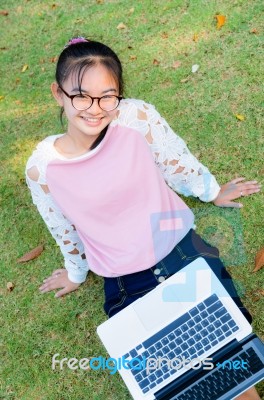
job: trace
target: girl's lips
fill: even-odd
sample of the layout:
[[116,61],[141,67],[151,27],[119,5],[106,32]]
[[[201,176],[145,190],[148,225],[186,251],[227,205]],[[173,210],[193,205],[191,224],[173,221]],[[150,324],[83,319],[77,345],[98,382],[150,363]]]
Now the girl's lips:
[[87,125],[92,126],[98,126],[100,125],[103,118],[104,117],[97,118],[85,117],[81,117],[85,122]]

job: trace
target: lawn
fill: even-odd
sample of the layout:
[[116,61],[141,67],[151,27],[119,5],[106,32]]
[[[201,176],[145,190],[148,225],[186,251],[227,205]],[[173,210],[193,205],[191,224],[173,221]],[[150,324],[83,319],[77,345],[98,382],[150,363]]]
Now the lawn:
[[[0,298],[1,304],[0,327],[0,352],[1,356],[0,399],[7,400],[127,400],[131,398],[118,374],[110,375],[108,371],[51,370],[52,355],[59,353],[61,358],[108,356],[96,334],[96,326],[106,319],[103,310],[103,279],[91,273],[78,291],[60,299],[54,298],[54,292],[42,296],[38,290],[42,280],[63,263],[59,249],[47,230],[31,200],[24,178],[25,163],[37,143],[48,135],[64,132],[59,120],[59,111],[50,92],[50,85],[54,78],[56,57],[70,37],[82,34],[110,45],[120,56],[125,70],[125,95],[152,103],[187,143],[192,152],[214,173],[221,184],[235,177],[243,176],[263,183],[263,114],[263,78],[264,74],[263,53],[263,0],[227,0],[218,1],[200,0],[145,0],[141,1],[117,0],[57,1],[1,0],[0,9],[0,66],[1,76],[0,99],[0,169],[1,227]],[[240,210],[218,208],[191,198],[185,199],[196,215],[197,229],[206,239],[220,248],[224,262],[234,279],[243,301],[254,317],[253,329],[259,336],[264,337],[263,293],[263,269],[253,274],[255,254],[263,245],[263,193],[242,199],[244,207]],[[17,259],[40,243],[44,243],[45,249],[39,257],[25,264],[16,263]],[[226,23],[218,30],[215,15],[226,15]],[[259,391],[264,398],[264,384],[259,384]],[[7,282],[13,282],[13,290],[7,290]],[[192,72],[192,66],[198,64],[198,72]]]

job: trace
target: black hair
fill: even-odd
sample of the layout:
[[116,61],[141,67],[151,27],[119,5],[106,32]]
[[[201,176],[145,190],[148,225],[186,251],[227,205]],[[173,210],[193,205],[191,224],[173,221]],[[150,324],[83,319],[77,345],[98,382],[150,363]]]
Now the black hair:
[[[118,86],[120,96],[123,95],[124,86],[122,72],[122,65],[116,53],[104,44],[96,41],[85,40],[71,43],[71,40],[69,43],[64,49],[58,58],[55,77],[59,86],[63,86],[63,82],[73,73],[77,75],[77,80],[80,92],[81,92],[81,86],[84,73],[90,68],[100,64],[104,66],[112,75]],[[95,148],[101,141],[105,135],[108,127],[106,126],[92,145],[90,149]],[[62,120],[63,108],[61,111],[61,122]]]

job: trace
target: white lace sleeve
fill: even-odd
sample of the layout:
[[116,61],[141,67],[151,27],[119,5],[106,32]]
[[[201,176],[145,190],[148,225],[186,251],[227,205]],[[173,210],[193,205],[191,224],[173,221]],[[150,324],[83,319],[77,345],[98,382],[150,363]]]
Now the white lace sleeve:
[[153,106],[140,100],[127,99],[122,101],[118,118],[120,122],[124,124],[140,131],[145,137],[150,146],[156,163],[159,167],[168,185],[175,191],[186,196],[192,196],[197,197],[202,201],[209,202],[215,199],[220,191],[220,187],[217,182],[214,176],[209,172],[208,168],[203,165],[192,155],[184,141],[173,131],[165,120],[160,115]]
[[44,141],[39,144],[37,149],[30,158],[27,163],[26,170],[26,180],[32,196],[33,201],[52,235],[59,246],[64,257],[64,265],[68,272],[69,280],[75,283],[81,283],[85,281],[88,270],[88,265],[85,256],[83,245],[78,235],[74,226],[62,213],[54,201],[49,191],[45,178],[47,161],[46,153],[51,154],[51,152],[47,149],[50,148],[50,143]]

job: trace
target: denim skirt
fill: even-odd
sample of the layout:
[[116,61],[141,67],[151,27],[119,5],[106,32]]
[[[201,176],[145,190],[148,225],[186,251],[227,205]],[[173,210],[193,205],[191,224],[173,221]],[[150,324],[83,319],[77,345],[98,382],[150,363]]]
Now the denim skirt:
[[149,269],[134,273],[114,278],[104,278],[104,284],[105,298],[104,309],[107,315],[111,317],[127,306],[153,289],[164,280],[180,270],[198,257],[203,257],[209,265],[240,309],[249,322],[252,322],[251,315],[243,305],[238,295],[230,275],[219,258],[219,252],[217,248],[213,247],[206,242],[192,229],[188,233],[165,258]]

